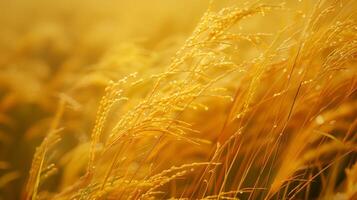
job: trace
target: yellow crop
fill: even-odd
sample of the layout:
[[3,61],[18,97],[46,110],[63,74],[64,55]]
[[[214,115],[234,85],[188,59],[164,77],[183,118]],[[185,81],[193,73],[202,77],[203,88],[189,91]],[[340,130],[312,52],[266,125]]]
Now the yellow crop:
[[357,2],[353,0],[265,0],[251,1],[215,0],[62,0],[58,1],[40,0],[1,0],[0,8],[0,199],[46,200],[173,199],[304,199],[357,200]]

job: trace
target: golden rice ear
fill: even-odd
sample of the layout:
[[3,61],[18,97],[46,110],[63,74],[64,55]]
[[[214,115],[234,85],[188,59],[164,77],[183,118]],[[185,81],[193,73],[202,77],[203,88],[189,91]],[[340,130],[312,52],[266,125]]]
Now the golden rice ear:
[[25,194],[26,194],[25,199],[37,199],[40,185],[44,180],[53,174],[57,172],[57,169],[54,164],[48,164],[49,150],[55,146],[61,139],[58,133],[62,130],[62,128],[58,128],[59,124],[64,112],[65,102],[63,99],[61,99],[58,106],[57,110],[53,119],[51,122],[49,132],[39,147],[37,147],[31,166],[29,178],[27,184]]

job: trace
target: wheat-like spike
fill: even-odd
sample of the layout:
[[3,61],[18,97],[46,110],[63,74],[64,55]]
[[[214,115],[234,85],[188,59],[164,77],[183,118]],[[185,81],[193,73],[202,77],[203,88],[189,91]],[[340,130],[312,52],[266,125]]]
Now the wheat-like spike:
[[30,199],[35,200],[37,199],[38,189],[40,185],[41,178],[41,174],[43,171],[45,167],[45,159],[47,155],[48,150],[57,143],[59,142],[60,138],[58,134],[59,130],[57,128],[59,124],[59,122],[63,114],[65,105],[65,101],[61,98],[60,100],[56,114],[52,121],[48,135],[45,138],[39,147],[37,147],[35,155],[33,159],[29,177],[27,184],[26,191],[26,195],[25,199]]

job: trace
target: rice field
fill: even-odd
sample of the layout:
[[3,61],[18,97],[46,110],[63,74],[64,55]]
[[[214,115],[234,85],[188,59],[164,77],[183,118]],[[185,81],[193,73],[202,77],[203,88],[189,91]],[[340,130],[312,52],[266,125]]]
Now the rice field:
[[38,0],[1,0],[0,5],[0,200],[144,200],[148,199],[193,200],[296,200],[322,199],[327,200],[357,200],[357,2],[353,0],[153,0],[62,0],[58,1]]

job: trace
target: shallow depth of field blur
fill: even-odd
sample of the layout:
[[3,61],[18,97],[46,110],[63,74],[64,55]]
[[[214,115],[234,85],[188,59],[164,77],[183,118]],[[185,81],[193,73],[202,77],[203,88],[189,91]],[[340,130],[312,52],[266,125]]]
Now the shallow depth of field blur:
[[353,0],[214,0],[58,0],[0,0],[0,200],[95,199],[307,199],[357,200],[357,2]]

